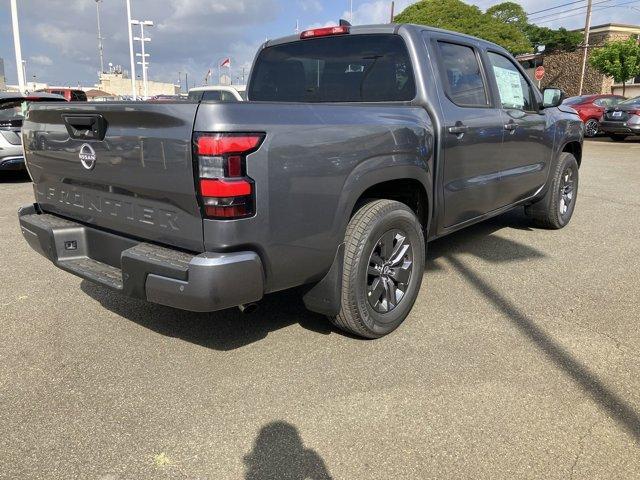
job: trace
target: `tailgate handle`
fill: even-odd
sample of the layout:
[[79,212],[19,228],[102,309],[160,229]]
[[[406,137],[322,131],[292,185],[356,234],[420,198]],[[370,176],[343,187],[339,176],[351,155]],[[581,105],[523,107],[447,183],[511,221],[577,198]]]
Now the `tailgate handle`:
[[63,119],[70,138],[81,140],[96,140],[100,141],[104,139],[108,125],[107,122],[101,114],[93,114],[91,115],[63,115]]

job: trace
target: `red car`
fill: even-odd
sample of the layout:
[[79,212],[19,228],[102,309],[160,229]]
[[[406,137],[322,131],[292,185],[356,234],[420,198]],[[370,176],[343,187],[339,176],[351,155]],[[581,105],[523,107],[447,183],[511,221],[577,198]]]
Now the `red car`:
[[563,103],[571,107],[577,111],[585,126],[585,137],[594,137],[600,132],[600,120],[606,109],[615,106],[626,98],[618,95],[584,95],[567,98]]

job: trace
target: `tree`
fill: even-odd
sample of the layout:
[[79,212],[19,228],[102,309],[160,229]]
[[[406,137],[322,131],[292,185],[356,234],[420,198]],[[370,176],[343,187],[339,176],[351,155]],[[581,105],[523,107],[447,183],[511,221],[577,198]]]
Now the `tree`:
[[502,46],[514,54],[527,53],[532,52],[534,46],[545,45],[546,51],[565,50],[574,50],[582,40],[582,35],[578,32],[570,32],[562,28],[555,30],[528,23],[527,14],[521,5],[515,2],[509,1],[492,6],[484,13],[477,7],[469,5],[459,0],[422,0],[408,7],[394,19],[398,22],[417,23],[460,32],[486,39]]
[[614,81],[623,85],[623,90],[622,95],[625,96],[626,82],[630,79],[640,75],[640,45],[636,38],[631,38],[625,41],[615,41],[607,43],[603,47],[595,49],[592,53],[589,60],[591,65],[602,74],[613,77]]
[[487,9],[486,14],[489,15],[495,19],[506,23],[515,25],[522,30],[528,25],[527,15],[522,6],[517,3],[508,1],[500,4],[497,4]]
[[492,6],[485,13],[499,20],[516,26],[525,34],[530,43],[534,46],[544,45],[547,52],[560,50],[569,51],[574,50],[582,42],[583,36],[581,32],[570,32],[563,28],[555,30],[546,27],[542,27],[529,23],[527,15],[522,6],[517,3],[511,2],[506,2]]
[[524,33],[532,44],[536,46],[541,45],[545,45],[545,51],[551,52],[560,50],[565,51],[574,51],[583,40],[583,34],[580,32],[573,32],[562,28],[555,30],[545,27],[541,27],[531,24],[524,26]]
[[460,32],[479,37],[500,45],[514,54],[530,52],[532,47],[522,30],[514,24],[508,23],[502,19],[483,12],[477,7],[469,5],[459,0],[422,0],[408,7],[395,17],[395,21],[401,23],[413,23],[431,26]]

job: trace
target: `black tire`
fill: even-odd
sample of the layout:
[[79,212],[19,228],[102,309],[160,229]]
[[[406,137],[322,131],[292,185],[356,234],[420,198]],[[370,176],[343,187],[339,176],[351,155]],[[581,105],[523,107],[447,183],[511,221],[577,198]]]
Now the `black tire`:
[[577,161],[571,153],[562,153],[555,164],[550,177],[550,185],[544,197],[536,203],[525,207],[526,214],[532,218],[535,224],[541,227],[551,229],[560,229],[566,226],[570,221],[575,208],[577,198],[579,181],[579,171]]
[[599,122],[595,119],[590,119],[585,123],[584,132],[584,136],[587,138],[592,138],[597,136],[599,132],[599,127],[600,129]]
[[627,135],[621,134],[613,134],[609,135],[610,139],[615,142],[623,142],[627,137]]
[[[345,255],[342,281],[341,310],[337,316],[331,318],[332,323],[341,329],[359,336],[370,339],[382,337],[396,329],[407,317],[418,295],[424,271],[426,248],[421,224],[412,210],[403,203],[389,200],[373,200],[360,208],[349,222],[345,236]],[[382,261],[387,255],[389,262]],[[384,298],[393,299],[387,302]]]

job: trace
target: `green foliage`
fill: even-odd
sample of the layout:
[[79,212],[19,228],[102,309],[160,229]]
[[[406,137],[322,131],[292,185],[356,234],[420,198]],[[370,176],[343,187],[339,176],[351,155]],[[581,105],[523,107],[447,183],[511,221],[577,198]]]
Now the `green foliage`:
[[518,54],[531,51],[532,47],[523,32],[515,25],[503,21],[491,15],[482,12],[478,7],[469,5],[459,0],[423,0],[408,7],[401,13],[394,18],[397,23],[410,23],[426,25],[464,33],[482,38],[502,46],[514,54]]
[[522,6],[517,3],[508,1],[503,3],[497,4],[487,9],[486,14],[489,15],[495,19],[505,23],[512,24],[523,30],[528,25],[527,15]]
[[524,29],[524,32],[533,45],[545,45],[547,52],[560,50],[569,51],[575,50],[583,40],[583,34],[580,32],[572,32],[562,28],[555,30],[531,24],[527,24]]
[[395,17],[395,22],[416,23],[456,31],[479,37],[498,44],[515,54],[532,52],[536,45],[545,45],[546,51],[563,50],[574,50],[580,43],[583,35],[578,32],[570,32],[563,28],[556,30],[538,26],[528,23],[527,14],[520,4],[509,1],[494,5],[484,13],[479,8],[465,3],[460,0],[422,0],[412,5]]
[[610,42],[600,48],[595,49],[592,53],[589,60],[591,65],[602,74],[613,77],[614,81],[623,84],[623,94],[624,96],[626,83],[630,79],[640,75],[640,45],[636,39],[631,38],[625,41],[616,41]]

